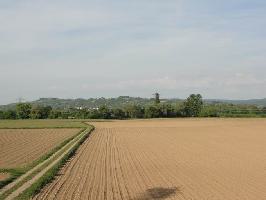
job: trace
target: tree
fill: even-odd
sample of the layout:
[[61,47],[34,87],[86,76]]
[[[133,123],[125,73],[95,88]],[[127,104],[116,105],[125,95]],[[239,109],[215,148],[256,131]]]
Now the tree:
[[263,114],[266,114],[266,107],[263,107],[262,110]]
[[105,119],[110,119],[111,117],[111,113],[107,106],[100,106],[100,108],[98,110],[100,117],[100,118]]
[[112,112],[112,118],[119,119],[124,119],[125,117],[125,113],[122,109],[116,108],[117,109],[113,109]]
[[160,107],[160,112],[161,110],[162,117],[176,117],[177,115],[177,114],[174,107],[170,104],[162,104]]
[[100,119],[101,117],[97,109],[93,109],[89,111],[89,113],[88,118],[93,119]]
[[30,117],[31,109],[31,104],[27,103],[18,103],[16,106],[16,110],[18,118],[21,119],[28,119]]
[[59,110],[51,110],[51,112],[50,112],[48,117],[51,119],[63,118],[62,117],[62,112]]
[[132,104],[127,105],[124,109],[125,115],[128,118],[143,118],[144,112],[142,107],[138,105]]
[[145,118],[158,118],[162,116],[162,114],[159,106],[150,105],[150,106],[145,107]]
[[33,119],[41,119],[41,110],[40,106],[36,106],[31,109],[30,118]]
[[17,118],[16,111],[12,110],[6,110],[8,111],[3,111],[2,115],[2,119],[16,119]]
[[89,117],[89,111],[86,109],[77,109],[73,111],[75,114],[75,118],[81,119],[85,119]]
[[219,107],[214,104],[215,105],[209,104],[207,104],[203,106],[200,114],[201,117],[219,117]]
[[177,102],[175,106],[175,111],[176,117],[184,117],[185,116],[184,109],[184,103],[178,102]]
[[30,117],[33,119],[47,119],[52,109],[52,107],[50,106],[42,106],[36,105],[38,106],[34,106],[31,110]]
[[191,94],[186,100],[184,103],[184,110],[185,116],[190,117],[195,117],[199,116],[200,113],[203,105],[202,96],[199,94]]

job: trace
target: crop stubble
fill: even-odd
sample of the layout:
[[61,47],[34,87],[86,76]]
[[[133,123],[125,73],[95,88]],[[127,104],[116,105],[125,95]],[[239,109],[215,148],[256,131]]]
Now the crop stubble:
[[91,199],[96,200],[128,199],[137,200],[164,199],[229,200],[263,200],[266,196],[266,120],[260,119],[177,119],[173,120],[142,120],[105,122],[93,123],[96,128],[87,141],[82,145],[77,154],[61,171],[59,176],[40,193],[34,199]]

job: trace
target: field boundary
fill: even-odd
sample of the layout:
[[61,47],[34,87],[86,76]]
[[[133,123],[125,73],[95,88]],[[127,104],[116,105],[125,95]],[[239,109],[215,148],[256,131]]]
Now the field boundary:
[[94,128],[95,127],[89,126],[87,124],[87,129],[82,129],[79,133],[63,142],[60,145],[53,149],[55,151],[47,153],[50,155],[46,155],[46,159],[40,159],[39,163],[29,170],[22,175],[20,174],[19,178],[15,179],[15,181],[10,183],[4,187],[0,190],[0,199],[4,199],[27,183],[37,176],[45,169],[49,166],[56,161],[60,160],[62,156],[66,154],[72,146],[82,139],[84,135],[86,135],[90,133]]

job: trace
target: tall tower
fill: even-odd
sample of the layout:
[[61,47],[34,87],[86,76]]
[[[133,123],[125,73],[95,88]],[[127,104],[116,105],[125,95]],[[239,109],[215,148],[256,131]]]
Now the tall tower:
[[159,104],[160,102],[160,94],[159,93],[155,93],[154,95],[155,99],[155,104]]

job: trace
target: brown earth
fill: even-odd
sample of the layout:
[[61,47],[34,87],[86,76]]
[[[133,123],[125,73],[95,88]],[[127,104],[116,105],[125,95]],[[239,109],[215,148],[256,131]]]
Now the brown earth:
[[0,129],[0,168],[8,168],[21,167],[32,162],[51,150],[62,142],[66,139],[71,137],[78,133],[82,129]]
[[0,181],[2,181],[8,178],[9,178],[10,174],[9,173],[5,173],[4,171],[4,173],[0,172]]
[[64,167],[54,181],[45,188],[35,199],[71,199],[112,200],[129,199],[133,200],[172,199],[199,200],[266,200],[266,120],[262,119],[176,119],[174,120],[141,120],[105,122],[94,123],[96,129],[78,151],[77,155]]

